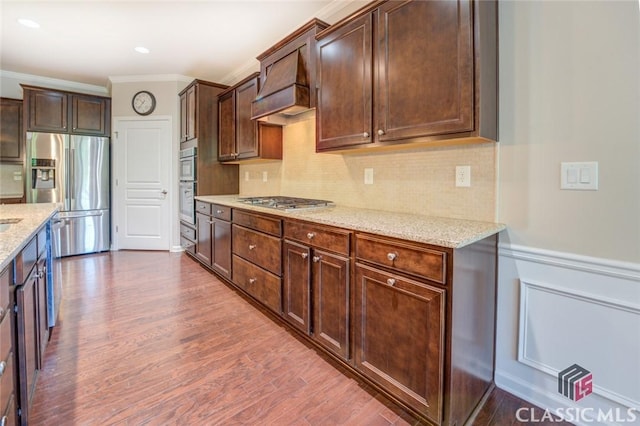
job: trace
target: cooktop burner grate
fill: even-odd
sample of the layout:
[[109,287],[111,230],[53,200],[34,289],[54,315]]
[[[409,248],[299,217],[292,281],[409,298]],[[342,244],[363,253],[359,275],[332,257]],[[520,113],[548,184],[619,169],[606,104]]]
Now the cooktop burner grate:
[[311,199],[294,197],[280,196],[263,196],[259,197],[247,197],[239,198],[239,201],[244,203],[282,210],[289,211],[300,209],[305,209],[330,206],[334,205],[333,202],[325,200]]

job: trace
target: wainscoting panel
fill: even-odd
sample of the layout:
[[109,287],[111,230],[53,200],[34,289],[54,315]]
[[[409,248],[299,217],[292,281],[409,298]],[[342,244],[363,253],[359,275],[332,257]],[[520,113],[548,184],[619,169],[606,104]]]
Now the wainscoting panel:
[[[584,410],[584,417],[575,424],[596,424],[615,425],[616,421],[589,419],[589,415],[601,412],[634,410],[638,417],[628,424],[640,425],[640,264],[628,263],[501,243],[499,247],[497,320],[496,333],[496,382],[497,386],[552,412],[560,412],[569,408]],[[576,402],[558,392],[557,376],[559,372],[576,363],[593,374],[593,393]]]
[[521,280],[520,301],[518,360],[557,379],[558,372],[575,363],[592,372],[594,379],[593,392],[628,406],[640,406],[637,383],[627,378],[640,376],[640,355],[638,348],[637,334],[631,332],[640,328],[640,307],[628,302],[540,283],[532,283]]

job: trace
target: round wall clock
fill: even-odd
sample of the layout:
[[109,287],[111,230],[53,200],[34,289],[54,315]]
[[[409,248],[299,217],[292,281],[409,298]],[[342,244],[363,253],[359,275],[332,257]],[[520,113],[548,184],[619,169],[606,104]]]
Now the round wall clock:
[[154,110],[156,106],[156,100],[154,96],[151,92],[145,91],[139,91],[133,96],[132,101],[132,106],[135,112],[140,115],[147,115],[151,114]]

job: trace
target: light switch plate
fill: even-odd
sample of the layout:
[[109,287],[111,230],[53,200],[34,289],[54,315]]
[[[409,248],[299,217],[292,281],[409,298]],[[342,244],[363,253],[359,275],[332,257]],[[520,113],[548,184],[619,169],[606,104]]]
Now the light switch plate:
[[598,162],[561,162],[561,180],[560,185],[561,189],[570,190],[598,190]]

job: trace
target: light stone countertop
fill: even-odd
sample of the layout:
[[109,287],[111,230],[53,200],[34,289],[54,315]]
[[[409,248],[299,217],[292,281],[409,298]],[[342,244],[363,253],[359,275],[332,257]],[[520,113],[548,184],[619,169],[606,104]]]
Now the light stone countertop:
[[265,213],[286,218],[292,218],[365,232],[450,248],[461,248],[489,236],[496,234],[505,229],[506,225],[498,223],[400,213],[358,208],[339,206],[326,207],[289,212],[247,204],[238,201],[239,195],[220,195],[218,196],[195,196],[196,200]]
[[19,222],[11,225],[5,230],[0,230],[0,270],[4,269],[35,235],[37,230],[59,211],[59,205],[54,203],[36,203],[32,204],[12,204],[0,205],[0,219],[23,219]]

